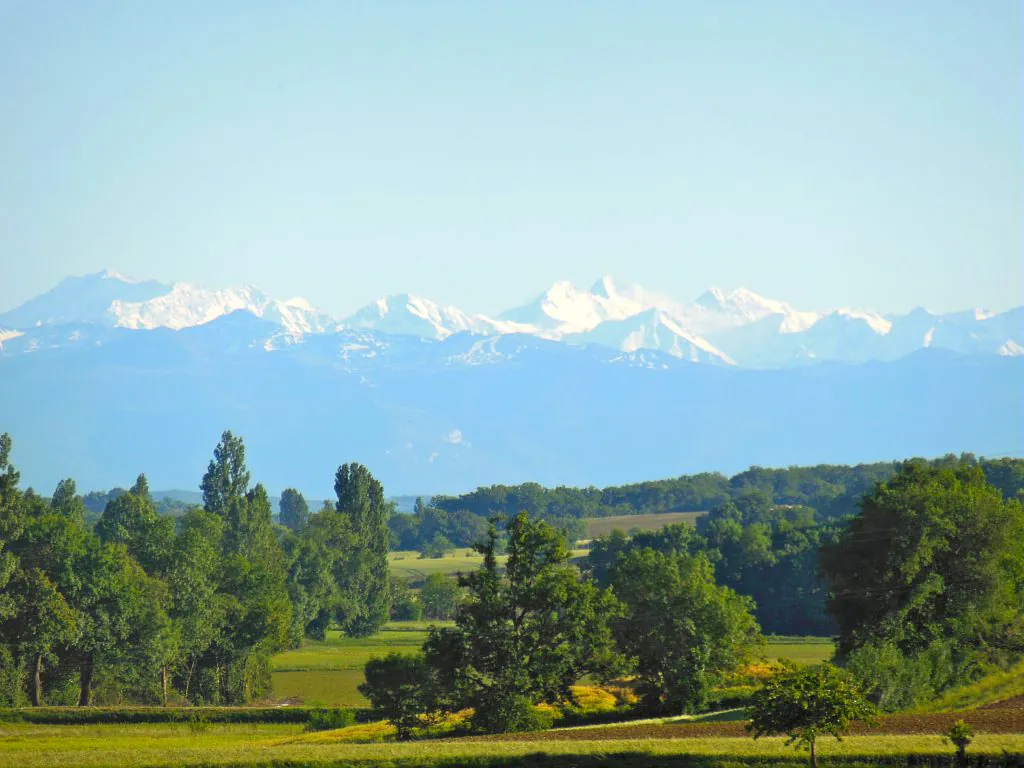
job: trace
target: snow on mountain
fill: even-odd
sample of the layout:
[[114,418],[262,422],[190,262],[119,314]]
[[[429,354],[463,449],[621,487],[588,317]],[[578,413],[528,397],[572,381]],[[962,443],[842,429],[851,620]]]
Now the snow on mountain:
[[589,332],[564,336],[565,341],[575,343],[596,343],[626,352],[635,352],[639,350],[659,350],[677,358],[697,362],[724,365],[736,365],[732,359],[707,341],[684,330],[678,318],[674,317],[666,310],[654,308],[646,310],[621,320],[610,320],[600,324]]
[[759,321],[771,316],[780,316],[777,333],[798,333],[807,329],[820,319],[821,313],[796,310],[786,302],[769,299],[743,287],[727,292],[715,287],[711,288],[695,300],[694,304],[684,307],[679,314],[687,329],[702,336]]
[[[136,281],[110,271],[67,279],[49,291],[0,316],[0,348],[5,356],[66,346],[105,343],[104,329],[188,329],[234,314],[260,321],[238,343],[276,352],[302,343],[308,356],[339,361],[347,367],[385,364],[391,368],[415,366],[428,354],[423,345],[465,337],[445,353],[471,365],[514,357],[522,350],[548,348],[524,345],[527,336],[539,341],[594,345],[634,356],[646,350],[659,354],[656,365],[667,359],[746,367],[777,368],[827,361],[859,362],[896,359],[928,346],[964,354],[1015,356],[1024,353],[1024,307],[998,314],[978,309],[938,315],[919,308],[907,314],[885,316],[869,310],[842,308],[818,312],[802,311],[744,288],[726,291],[713,287],[689,304],[610,277],[601,278],[586,291],[566,281],[556,283],[530,303],[493,316],[471,313],[409,294],[390,295],[360,309],[340,324],[298,297],[281,302],[251,285],[214,290],[186,283],[168,285],[153,281]],[[242,324],[227,324],[241,333]]]
[[498,315],[499,320],[511,322],[532,329],[534,333],[550,338],[557,338],[566,334],[587,332],[607,320],[621,320],[649,308],[643,301],[630,295],[619,294],[611,278],[604,278],[595,286],[600,292],[582,290],[567,281],[556,282],[546,291],[528,304],[504,312]]
[[875,333],[879,335],[884,335],[890,332],[893,322],[877,313],[865,310],[842,308],[833,311],[834,314],[853,319],[862,321]]
[[281,325],[288,333],[298,335],[323,332],[335,325],[330,318],[316,310],[303,299],[275,300],[253,286],[213,290],[186,283],[176,283],[167,294],[146,301],[136,302],[114,301],[107,312],[117,326],[134,329],[170,328],[175,330],[204,324],[224,315],[240,310]]
[[8,328],[0,327],[0,352],[2,352],[4,348],[4,343],[10,340],[15,339],[23,335],[23,332]]
[[0,325],[23,330],[38,326],[77,322],[89,322],[108,323],[107,312],[113,301],[145,301],[167,293],[171,289],[168,285],[155,281],[138,281],[108,270],[82,276],[68,277],[46,292],[5,313],[0,314]]
[[408,294],[386,296],[364,307],[342,322],[344,326],[376,330],[391,334],[412,335],[441,340],[455,333],[464,332],[488,335],[496,334],[530,332],[530,328],[511,322],[498,321],[482,315],[471,315],[455,307],[444,307],[428,299]]

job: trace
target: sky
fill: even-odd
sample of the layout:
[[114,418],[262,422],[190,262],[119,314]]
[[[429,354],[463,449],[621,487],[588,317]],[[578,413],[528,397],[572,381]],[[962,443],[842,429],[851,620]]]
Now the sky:
[[938,312],[977,306],[1000,310],[1024,303],[1024,8],[1018,0],[871,2],[601,2],[344,2],[0,0],[0,311],[12,308],[66,277],[109,268],[132,276],[221,287],[252,282],[279,298],[301,295],[323,310],[341,317],[382,294],[412,292],[474,312],[493,312],[525,302],[558,279],[588,286],[606,273],[687,300],[711,286],[748,288],[807,310],[854,305],[897,313],[921,304]]

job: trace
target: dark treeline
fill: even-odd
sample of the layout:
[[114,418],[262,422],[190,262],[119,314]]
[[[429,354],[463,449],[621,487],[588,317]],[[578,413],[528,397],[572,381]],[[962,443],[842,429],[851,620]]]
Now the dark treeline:
[[390,512],[380,484],[361,464],[343,464],[335,476],[336,501],[310,516],[300,495],[292,491],[287,527],[272,523],[271,504],[263,485],[251,484],[242,440],[225,431],[201,482],[203,506],[191,506],[178,518],[159,515],[143,474],[129,490],[109,497],[93,526],[87,523],[87,509],[72,480],[62,480],[49,500],[19,486],[19,475],[10,461],[11,439],[0,435],[0,705],[118,703],[122,702],[240,704],[270,693],[269,656],[310,636],[323,637],[329,625],[353,635],[374,634],[387,619],[390,608],[386,518]]

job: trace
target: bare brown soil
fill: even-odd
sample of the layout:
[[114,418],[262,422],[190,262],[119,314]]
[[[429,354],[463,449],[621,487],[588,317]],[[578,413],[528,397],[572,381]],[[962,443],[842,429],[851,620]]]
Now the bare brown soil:
[[[627,739],[670,739],[727,737],[750,738],[743,722],[722,722],[661,725],[652,723],[550,731],[539,733],[505,734],[477,738],[500,741],[597,741]],[[981,708],[970,712],[913,714],[895,714],[882,717],[873,725],[857,723],[850,728],[849,734],[896,734],[903,735],[944,733],[957,720],[964,719],[978,733],[1024,733],[1024,707]]]

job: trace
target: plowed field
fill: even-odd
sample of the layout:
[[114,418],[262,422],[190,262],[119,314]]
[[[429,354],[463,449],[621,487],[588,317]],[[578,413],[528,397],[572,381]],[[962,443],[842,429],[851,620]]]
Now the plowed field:
[[[664,725],[650,722],[634,725],[622,725],[556,730],[539,733],[508,734],[477,738],[501,741],[595,741],[633,739],[675,739],[721,737],[750,738],[742,722],[671,724]],[[971,725],[977,733],[1005,734],[1012,733],[1024,733],[1024,708],[1011,708],[1007,707],[952,713],[898,714],[883,716],[876,725],[856,724],[849,729],[850,734],[909,735],[920,734],[931,735],[944,733],[955,721],[962,719]]]

